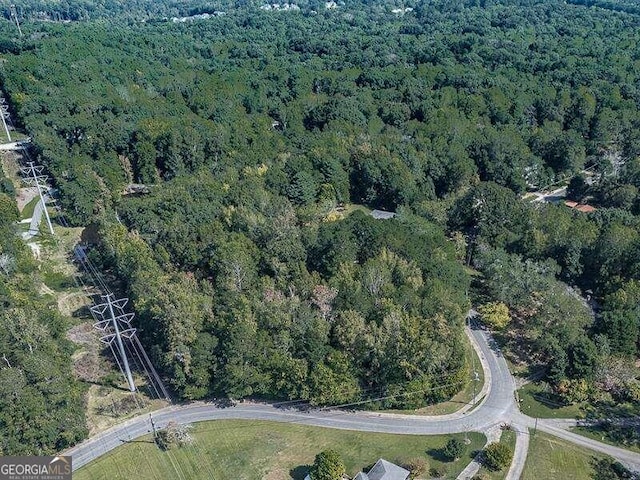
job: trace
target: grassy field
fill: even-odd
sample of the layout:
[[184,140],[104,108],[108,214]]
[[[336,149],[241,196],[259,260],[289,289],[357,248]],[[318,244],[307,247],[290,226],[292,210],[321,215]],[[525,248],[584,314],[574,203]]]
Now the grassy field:
[[593,457],[600,459],[601,455],[584,448],[565,442],[557,438],[537,431],[535,436],[531,436],[529,449],[524,471],[521,480],[585,480],[591,478],[594,472],[591,463]]
[[334,221],[341,220],[345,218],[356,211],[360,211],[367,215],[371,214],[371,209],[363,205],[357,204],[346,204],[339,208],[335,207],[330,209],[327,213],[325,217],[325,221]]
[[363,205],[357,204],[346,204],[344,207],[344,215],[347,216],[352,213],[356,211],[361,211],[367,215],[371,214],[371,209]]
[[[508,467],[502,470],[496,471],[491,471],[482,466],[478,473],[478,475],[484,480],[503,480],[508,472]],[[516,433],[511,430],[506,430],[502,432],[500,439],[500,443],[504,443],[508,445],[512,452],[513,452],[515,448],[516,438]]]
[[[320,428],[284,423],[260,421],[229,420],[197,423],[193,426],[192,433],[195,440],[192,445],[164,452],[160,451],[148,437],[127,444],[74,473],[74,480],[182,479],[187,480],[209,479],[224,480],[302,480],[317,453],[328,448],[336,449],[342,456],[349,475],[354,475],[363,468],[369,466],[381,457],[391,461],[401,461],[419,457],[426,460],[431,468],[443,473],[443,478],[452,479],[469,463],[472,452],[481,448],[485,440],[483,435],[475,433],[467,434],[471,442],[464,457],[455,462],[442,462],[439,451],[452,436],[423,436],[379,434]],[[455,435],[462,440],[465,434]],[[431,478],[427,475],[418,478]]]
[[21,213],[21,218],[24,219],[28,219],[32,217],[35,209],[36,204],[40,201],[40,200],[39,196],[35,196],[29,203],[27,203]]
[[521,401],[520,406],[521,411],[528,416],[540,418],[585,418],[585,412],[581,404],[571,405],[562,405],[556,397],[551,394],[546,392],[543,385],[534,383],[530,383],[518,390],[518,394]]

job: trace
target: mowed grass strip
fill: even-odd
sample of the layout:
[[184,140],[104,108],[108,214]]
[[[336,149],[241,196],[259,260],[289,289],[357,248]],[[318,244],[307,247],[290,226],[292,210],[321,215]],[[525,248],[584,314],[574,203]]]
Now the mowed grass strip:
[[594,457],[598,459],[604,458],[604,456],[590,450],[569,443],[550,435],[538,431],[535,436],[531,435],[527,459],[521,480],[583,480],[592,478],[594,470],[591,464]]
[[28,219],[32,217],[34,213],[36,205],[40,200],[40,198],[38,194],[37,196],[33,198],[30,202],[25,205],[21,213],[21,219]]
[[[353,476],[361,469],[372,464],[381,457],[391,461],[401,461],[416,458],[424,458],[431,468],[436,468],[445,473],[445,478],[455,478],[471,459],[471,453],[483,447],[486,438],[477,432],[467,434],[470,441],[464,457],[455,462],[441,462],[438,452],[452,436],[464,440],[465,434],[434,436],[398,435],[358,432],[265,421],[225,420],[193,424],[192,435],[195,441],[192,445],[164,452],[159,450],[148,436],[120,447],[74,473],[74,480],[127,480],[176,479],[254,480],[258,479],[279,480],[302,480],[307,472],[307,465],[312,464],[316,454],[327,448],[333,448],[341,454],[349,474]],[[426,474],[421,478],[431,478]]]

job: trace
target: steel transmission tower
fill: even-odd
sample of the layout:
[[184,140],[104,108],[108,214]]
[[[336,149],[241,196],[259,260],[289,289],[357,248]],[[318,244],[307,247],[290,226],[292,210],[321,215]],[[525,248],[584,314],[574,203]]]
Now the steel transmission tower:
[[10,13],[12,18],[13,18],[18,30],[20,37],[24,36],[23,35],[19,22],[17,12],[16,6],[12,3],[10,6]]
[[95,314],[103,318],[95,323],[94,327],[106,334],[101,339],[102,342],[108,344],[112,349],[115,341],[117,352],[113,352],[120,368],[123,372],[127,380],[130,391],[135,392],[136,388],[133,380],[123,342],[123,338],[132,339],[136,333],[136,329],[131,327],[130,323],[134,316],[134,313],[124,313],[124,307],[129,300],[126,298],[115,300],[113,294],[102,295],[106,302],[89,308]]
[[8,142],[12,141],[7,123],[7,119],[10,117],[9,108],[4,97],[0,97],[0,115],[2,119],[3,126],[7,136]]
[[48,189],[46,182],[48,178],[47,176],[42,174],[44,167],[42,166],[36,166],[30,161],[28,167],[21,167],[21,171],[25,176],[23,180],[25,183],[36,186],[42,203],[43,209],[48,225],[49,231],[53,236],[54,233],[49,214],[47,210],[44,196],[42,192],[43,188]]

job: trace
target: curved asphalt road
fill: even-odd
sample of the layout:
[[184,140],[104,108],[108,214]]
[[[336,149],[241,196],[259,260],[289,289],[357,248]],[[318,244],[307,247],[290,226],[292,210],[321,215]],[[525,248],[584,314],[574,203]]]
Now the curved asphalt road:
[[[153,421],[157,429],[163,428],[170,420],[183,424],[209,420],[232,419],[266,420],[351,430],[403,434],[445,434],[469,431],[487,432],[501,423],[510,423],[520,436],[528,434],[528,429],[533,428],[536,420],[519,412],[514,398],[515,382],[499,349],[488,333],[481,330],[467,330],[481,357],[486,378],[489,383],[488,392],[480,406],[468,413],[455,413],[450,415],[429,417],[423,416],[319,409],[303,412],[293,409],[287,409],[268,404],[242,403],[234,407],[222,408],[213,404],[200,402],[186,405],[172,406],[153,412]],[[133,440],[152,431],[150,415],[141,415],[94,436],[62,454],[73,456],[73,469],[77,469],[126,442]],[[601,443],[567,431],[570,421],[538,420],[537,429],[613,457],[631,469],[640,471],[640,455],[626,450]],[[526,444],[521,441],[521,449],[517,448],[509,478],[519,478],[526,456]]]

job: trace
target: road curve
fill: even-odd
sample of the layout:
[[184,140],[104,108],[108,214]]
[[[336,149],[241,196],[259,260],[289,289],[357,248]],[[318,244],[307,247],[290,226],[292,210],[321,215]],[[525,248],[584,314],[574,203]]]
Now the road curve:
[[[307,412],[279,407],[271,404],[242,403],[234,407],[223,408],[211,403],[201,402],[167,407],[152,413],[155,428],[163,428],[170,420],[182,424],[201,421],[231,419],[262,420],[294,423],[313,426],[372,432],[421,435],[457,433],[467,431],[487,432],[500,423],[509,423],[523,432],[534,426],[535,420],[522,414],[518,411],[514,397],[515,382],[497,345],[486,331],[480,330],[468,330],[469,335],[483,358],[483,368],[488,370],[484,376],[492,382],[487,394],[476,410],[466,413],[430,417],[424,416],[391,414],[372,412],[353,412],[319,409]],[[147,414],[136,417],[92,437],[62,454],[73,456],[73,469],[77,469],[119,446],[127,442],[152,432],[151,415]],[[640,455],[586,438],[565,430],[551,423],[539,420],[538,429],[552,434],[564,439],[610,455],[629,467],[640,470]]]

